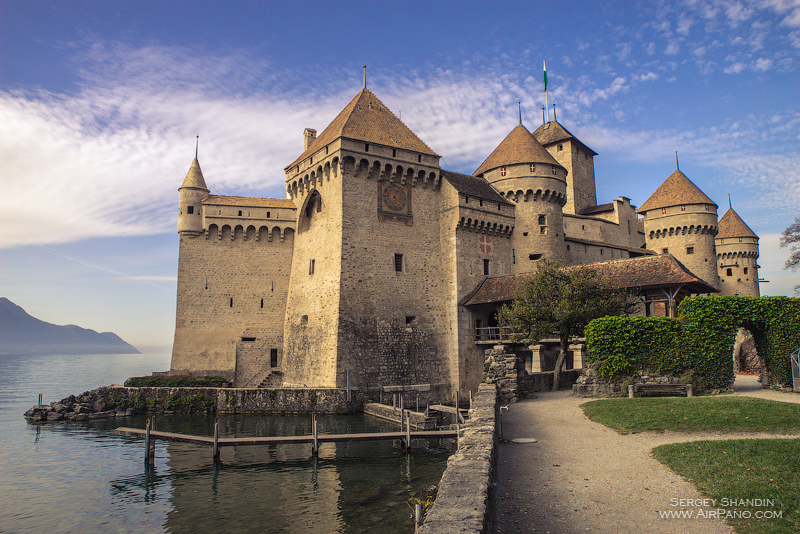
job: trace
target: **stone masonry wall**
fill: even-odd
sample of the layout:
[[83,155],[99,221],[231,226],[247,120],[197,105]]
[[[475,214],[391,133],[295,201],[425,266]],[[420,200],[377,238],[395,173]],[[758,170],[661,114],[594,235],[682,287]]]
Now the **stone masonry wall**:
[[494,384],[480,384],[466,425],[462,428],[458,451],[450,458],[440,483],[437,496],[423,524],[418,530],[418,534],[491,533],[496,532],[497,523],[495,485],[497,470],[498,437],[497,432],[497,390]]

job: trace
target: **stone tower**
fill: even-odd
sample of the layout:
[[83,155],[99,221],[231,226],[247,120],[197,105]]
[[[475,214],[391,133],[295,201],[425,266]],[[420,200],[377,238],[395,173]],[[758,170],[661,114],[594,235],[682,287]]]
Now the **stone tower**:
[[719,231],[715,238],[716,246],[716,256],[720,281],[720,294],[725,295],[733,295],[759,297],[760,293],[758,281],[758,269],[757,260],[759,256],[758,237],[731,207],[719,221]]
[[533,134],[536,139],[567,171],[567,195],[564,213],[579,214],[586,209],[597,205],[593,157],[598,154],[582,143],[557,121],[553,120],[540,126]]
[[363,88],[319,136],[305,135],[307,149],[285,169],[286,193],[298,206],[295,243],[284,330],[284,386],[343,387],[346,369],[351,371],[351,382],[356,388],[429,383],[432,392],[438,388],[447,399],[451,382],[447,340],[446,270],[442,264],[442,244],[439,236],[440,182],[439,156],[405,126],[371,91]]
[[710,285],[719,288],[720,284],[716,262],[715,237],[718,231],[717,216],[717,205],[680,171],[676,169],[642,205],[636,212],[643,215],[647,248],[663,254],[671,254],[696,275]]
[[561,262],[565,262],[565,251],[562,208],[567,201],[567,172],[564,166],[554,159],[525,127],[521,124],[516,126],[472,175],[486,180],[508,200],[517,202],[515,230],[511,237],[512,254],[512,269],[515,274],[535,271],[535,261],[543,258]]
[[179,190],[179,205],[178,232],[181,236],[194,237],[200,235],[203,231],[202,202],[209,194],[196,154],[196,156],[192,163],[183,183]]

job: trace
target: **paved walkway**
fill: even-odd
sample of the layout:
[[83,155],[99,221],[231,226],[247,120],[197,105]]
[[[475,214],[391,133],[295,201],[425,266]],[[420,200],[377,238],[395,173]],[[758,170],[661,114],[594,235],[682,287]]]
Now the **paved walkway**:
[[[569,390],[553,393],[540,393],[538,398],[520,402],[503,411],[502,420],[505,439],[536,438],[536,443],[501,443],[499,453],[498,488],[499,533],[535,533],[567,534],[593,532],[604,533],[694,533],[711,534],[732,532],[724,522],[716,519],[661,519],[659,512],[683,509],[670,503],[672,499],[702,499],[693,485],[674,473],[652,457],[651,449],[660,444],[700,440],[775,437],[773,433],[668,432],[660,433],[650,432],[622,435],[585,417],[579,405],[591,399],[574,397]],[[756,376],[737,380],[736,395],[747,395],[800,403],[800,395],[759,390]],[[710,510],[687,505],[686,511]]]

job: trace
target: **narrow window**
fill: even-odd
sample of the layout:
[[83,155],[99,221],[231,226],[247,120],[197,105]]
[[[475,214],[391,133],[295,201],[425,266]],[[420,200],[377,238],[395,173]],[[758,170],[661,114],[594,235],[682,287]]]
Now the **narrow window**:
[[488,276],[489,275],[490,267],[490,261],[489,259],[485,259],[483,260],[484,268],[483,266],[484,275]]
[[601,247],[600,251],[600,255],[603,255],[603,250]]
[[705,205],[705,209],[706,211],[710,211],[710,207],[709,205]]
[[312,165],[313,165],[313,157],[314,156],[310,157],[309,164]]
[[308,323],[308,315],[302,315],[301,318],[300,324],[303,325],[309,324]]
[[260,301],[260,308],[262,308],[263,310],[264,304],[264,300],[263,297]]
[[465,204],[468,204],[469,202],[469,197],[467,196],[465,196]]
[[662,254],[668,254],[668,248],[663,248],[662,250]]
[[584,245],[584,252],[587,253],[588,253],[588,245]]
[[728,276],[732,276],[732,269],[730,268],[728,268],[726,272],[727,277]]
[[392,152],[393,157],[396,157],[396,151],[397,153],[396,149],[393,149],[393,154]]
[[739,237],[738,240],[740,242],[742,242],[743,238],[741,237]]
[[277,348],[274,348],[270,349],[270,361],[271,367],[277,367],[278,365],[278,350]]
[[314,274],[315,268],[315,259],[311,259],[310,262],[309,271],[309,275],[310,275]]
[[270,212],[268,211],[266,215],[267,218],[270,218]]
[[563,144],[559,144],[558,147],[558,151],[562,151],[563,149]]
[[233,308],[233,298],[230,298],[229,301],[229,307]]
[[420,153],[418,156],[418,162],[421,162],[422,157]]
[[570,246],[568,243],[566,246],[567,251],[570,251]]
[[506,176],[506,167],[501,167],[500,172],[501,176]]
[[748,269],[749,268],[745,267],[743,269],[743,274],[747,275],[748,273]]
[[479,206],[483,207],[481,206],[483,205],[482,202],[483,202],[482,199],[479,199]]
[[514,264],[514,266],[517,262],[516,258],[516,254],[515,249],[512,249],[512,264]]
[[187,214],[193,214],[194,212],[194,207],[192,206],[188,206],[187,209]]
[[365,144],[365,152],[369,152],[369,144]]
[[694,247],[687,247],[686,251],[687,255],[690,254],[694,254]]
[[499,202],[498,205],[498,210],[502,210],[502,206]]
[[403,254],[394,254],[394,267],[396,272],[403,272]]
[[666,214],[666,208],[661,208],[661,212],[662,214]]
[[407,315],[406,317],[405,315],[405,320],[406,324],[411,324],[415,322],[416,316],[414,315]]
[[538,217],[538,224],[541,225],[546,225],[546,215],[544,215],[540,214]]
[[542,235],[546,235],[547,231],[546,232],[547,228],[546,226],[541,226],[540,229],[540,234]]
[[722,244],[724,244],[725,241],[723,237],[720,242]]
[[238,216],[240,216],[241,218],[242,214],[242,210],[238,210]]

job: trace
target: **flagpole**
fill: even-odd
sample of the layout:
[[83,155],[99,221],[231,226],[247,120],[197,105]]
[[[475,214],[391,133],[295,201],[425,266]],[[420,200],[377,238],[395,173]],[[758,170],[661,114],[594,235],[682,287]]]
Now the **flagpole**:
[[549,116],[549,107],[547,89],[547,82],[546,63],[543,59],[543,80],[544,84],[545,102],[546,118],[546,122],[550,123]]

